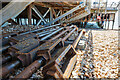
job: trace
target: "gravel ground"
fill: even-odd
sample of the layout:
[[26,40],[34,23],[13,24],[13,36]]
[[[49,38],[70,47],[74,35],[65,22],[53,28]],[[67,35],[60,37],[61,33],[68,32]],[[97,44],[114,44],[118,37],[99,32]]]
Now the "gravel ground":
[[93,40],[92,39],[93,44],[91,48],[92,48],[93,52],[89,52],[90,49],[89,48],[87,53],[86,55],[85,50],[78,50],[78,54],[76,55],[78,55],[76,64],[71,76],[71,78],[118,78],[118,69],[119,63],[118,65],[119,61],[118,63],[119,60],[118,55],[118,50],[120,50],[120,47],[118,47],[118,31],[108,30],[92,30]]
[[105,31],[97,31],[93,30],[92,32],[93,36],[93,44],[94,48],[93,49],[94,53],[93,51],[94,57],[94,66],[95,66],[94,70],[94,74],[95,78],[118,78],[118,48],[119,50],[118,45],[118,31],[109,30]]

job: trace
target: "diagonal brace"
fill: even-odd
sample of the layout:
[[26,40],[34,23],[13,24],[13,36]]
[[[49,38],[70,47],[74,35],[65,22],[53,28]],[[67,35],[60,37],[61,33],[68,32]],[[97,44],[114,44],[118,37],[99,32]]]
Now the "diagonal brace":
[[46,22],[44,18],[37,8],[33,5],[32,4],[32,8],[35,12],[41,19],[46,25]]

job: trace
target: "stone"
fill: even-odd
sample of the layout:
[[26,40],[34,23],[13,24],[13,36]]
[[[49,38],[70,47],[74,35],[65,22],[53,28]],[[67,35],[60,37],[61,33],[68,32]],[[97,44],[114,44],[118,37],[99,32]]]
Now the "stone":
[[86,42],[84,40],[80,40],[78,44],[77,48],[81,50],[85,49],[86,45]]

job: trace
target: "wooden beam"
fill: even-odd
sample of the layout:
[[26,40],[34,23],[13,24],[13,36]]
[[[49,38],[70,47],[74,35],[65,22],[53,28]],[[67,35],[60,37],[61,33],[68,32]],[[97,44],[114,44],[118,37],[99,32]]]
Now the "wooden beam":
[[56,13],[54,9],[52,9],[53,13],[55,17],[56,19],[57,17]]
[[41,2],[34,2],[33,5],[42,6],[42,7],[46,7],[48,6]]
[[69,3],[66,1],[64,2],[56,2],[59,4],[63,7],[75,7],[79,5],[73,5]]
[[115,13],[114,15],[113,23],[112,27],[112,31],[114,29],[114,25],[115,19]]
[[53,12],[52,7],[48,8],[50,9],[50,21],[54,20],[53,19]]
[[108,16],[108,28],[109,30],[109,26],[110,22],[109,20],[110,18],[110,13]]
[[31,22],[32,16],[32,12],[31,5],[29,5],[28,8],[28,25],[29,25],[33,24]]
[[46,25],[46,21],[42,15],[37,8],[33,5],[32,4],[32,8],[35,12],[41,19]]
[[91,19],[91,13],[88,17],[88,23]]
[[20,25],[24,25],[22,23],[22,19],[20,18],[19,17],[20,21]]
[[64,22],[71,22],[77,20],[78,20],[85,17],[90,14],[90,12],[86,12],[86,11],[82,13]]
[[61,6],[56,4],[56,2],[50,2],[48,3],[52,6],[50,7],[63,7]]
[[60,6],[53,6],[49,4],[46,4],[42,2],[37,3],[39,2],[35,2],[32,4],[39,6],[48,8],[51,7],[54,9],[57,9],[67,11],[73,8],[74,7],[68,7],[67,5],[67,9],[64,5],[64,7]]
[[15,25],[18,25],[18,23],[12,19],[10,19],[7,21]]
[[56,16],[58,17],[60,15],[61,11],[59,11]]
[[65,5],[61,2],[56,2],[59,4],[63,7]]
[[81,8],[83,9],[80,9],[80,11],[76,13],[72,14],[74,13],[70,14],[70,15],[68,19],[65,20],[70,20],[70,19],[75,17],[85,12],[86,11],[85,8]]
[[[52,21],[51,21],[44,26],[46,26],[50,25],[55,22],[61,19],[70,14],[71,14],[77,10],[78,10],[86,6],[80,6],[83,4],[81,4],[68,11],[62,15],[58,17]],[[87,8],[86,7],[86,9],[87,9]]]
[[61,6],[50,2],[48,5],[48,3],[40,2],[34,2],[33,4],[38,6],[47,7],[45,8],[53,7],[55,9],[62,9],[66,10],[76,7],[75,5],[73,6],[68,6],[70,5],[65,6],[64,4],[60,2],[55,2],[62,5]]
[[33,16],[37,19],[41,19],[33,13],[32,14],[32,18]]
[[104,15],[106,15],[105,20],[105,27],[106,29],[107,21],[107,14]]
[[67,2],[62,2],[65,4],[69,6],[75,6]]
[[61,11],[61,16],[63,14],[63,10],[59,10]]
[[108,20],[108,28],[106,29],[109,29],[110,20],[109,22]]
[[[50,9],[49,8],[43,16],[45,18],[48,13],[49,13]],[[37,24],[37,27],[41,22],[42,20],[39,20]]]
[[19,18],[17,16],[17,22],[19,25]]

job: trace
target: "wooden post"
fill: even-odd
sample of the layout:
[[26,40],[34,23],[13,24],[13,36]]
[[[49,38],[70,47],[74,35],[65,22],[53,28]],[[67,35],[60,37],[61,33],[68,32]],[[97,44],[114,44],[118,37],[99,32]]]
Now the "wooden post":
[[103,17],[102,21],[104,21],[104,17],[105,15],[103,13]]
[[110,23],[109,24],[110,20],[109,22],[110,14],[108,14],[108,28],[109,30],[109,25]]
[[94,14],[93,12],[92,21],[94,21]]
[[82,24],[81,23],[81,18],[79,24],[80,22],[80,29]]
[[19,25],[19,18],[17,16],[17,22]]
[[35,26],[35,19],[33,19],[33,23]]
[[[63,14],[63,10],[60,10],[61,12],[60,16],[61,15]],[[62,21],[64,19],[62,18],[60,21]]]
[[113,22],[112,29],[113,31],[115,19],[115,12],[114,15]]
[[56,19],[57,17],[56,13],[54,9],[52,9],[53,13],[55,17]]
[[107,13],[106,16],[106,20],[105,18],[106,24],[105,22],[105,27],[106,29],[107,17]]
[[29,25],[33,24],[31,22],[32,16],[32,12],[31,5],[29,5],[28,8],[28,25]]
[[22,18],[18,18],[20,19],[20,24],[23,25],[22,22]]
[[90,15],[88,15],[88,23],[90,20]]
[[26,22],[25,17],[24,20],[24,24],[27,25]]
[[82,21],[82,26],[81,26],[83,29],[83,23]]
[[109,26],[110,22],[109,24],[110,21],[108,19],[108,28],[109,30]]
[[87,23],[88,22],[84,22],[84,29],[85,27]]
[[51,6],[50,8],[50,21],[54,20],[53,19],[53,11]]
[[85,18],[85,22],[87,22],[87,15]]

